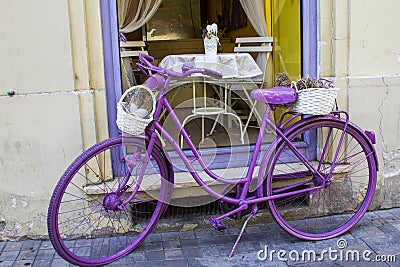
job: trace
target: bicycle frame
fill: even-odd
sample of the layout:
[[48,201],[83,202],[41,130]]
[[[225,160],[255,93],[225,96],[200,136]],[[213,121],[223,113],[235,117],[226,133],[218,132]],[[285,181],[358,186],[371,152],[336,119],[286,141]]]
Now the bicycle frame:
[[[288,120],[281,119],[275,125],[269,113],[276,105],[295,101],[294,92],[282,91],[276,88],[257,90],[252,93],[253,99],[276,104],[267,107],[262,119],[257,139],[250,157],[246,156],[248,170],[239,177],[221,177],[211,170],[206,159],[201,157],[202,150],[198,150],[182,125],[167,98],[171,77],[184,78],[196,73],[220,79],[223,75],[216,71],[184,64],[179,72],[154,66],[149,61],[154,61],[151,56],[140,53],[138,67],[148,75],[146,83],[148,89],[158,90],[159,94],[151,112],[152,120],[142,134],[137,136],[127,135],[112,137],[94,145],[77,157],[68,167],[57,184],[50,199],[47,220],[48,231],[51,242],[60,256],[72,264],[80,266],[100,266],[119,259],[136,249],[152,231],[166,210],[172,197],[174,169],[159,139],[169,142],[195,180],[207,193],[223,202],[223,213],[209,219],[210,226],[222,232],[227,228],[222,220],[234,214],[234,219],[240,219],[248,213],[229,255],[232,256],[248,223],[257,213],[261,202],[268,207],[272,216],[282,229],[293,236],[306,240],[322,240],[339,236],[356,225],[368,209],[373,199],[377,181],[378,159],[374,148],[375,136],[373,132],[365,131],[350,121],[347,112],[335,110],[329,114],[305,117],[295,123],[293,118],[299,118],[302,114],[296,114]],[[221,192],[207,184],[200,176],[203,171],[214,180],[227,185]],[[168,132],[159,121],[165,111],[171,119],[171,126],[175,125],[177,131]],[[276,133],[275,139],[265,152],[263,142],[267,127]],[[303,150],[309,142],[318,142],[314,151]],[[188,144],[189,150],[182,150],[177,134]],[[105,238],[112,238],[113,249],[109,249]],[[157,171],[157,180],[147,179],[148,174],[152,174]],[[134,93],[127,107],[131,110],[131,100],[138,100]],[[258,178],[252,177],[259,164]],[[137,192],[147,186],[148,192]],[[83,245],[81,249],[77,249],[77,242]],[[136,131],[131,133],[143,132],[141,128]]]
[[[282,131],[270,120],[270,109],[268,105],[263,117],[254,150],[252,154],[250,163],[245,177],[234,179],[228,179],[220,177],[211,170],[207,166],[181,123],[167,99],[169,83],[173,77],[169,76],[160,90],[153,122],[147,127],[150,133],[147,151],[147,155],[150,155],[158,135],[155,130],[157,130],[172,146],[184,163],[187,169],[198,184],[208,193],[214,197],[226,202],[241,206],[240,210],[247,208],[248,205],[255,204],[273,199],[282,198],[315,190],[324,187],[324,182],[319,186],[286,192],[288,189],[279,194],[272,196],[264,196],[261,190],[257,190],[257,196],[246,198],[253,176],[254,170],[257,164],[257,159],[260,153],[263,138],[268,126],[277,133],[277,137],[268,149],[266,153],[272,157],[276,145],[280,142],[286,142],[288,146],[310,171],[311,174],[319,176],[323,182],[326,180],[311,163],[308,159],[303,156],[293,143],[289,141]],[[230,185],[243,184],[239,198],[234,198],[226,196],[215,191],[206,184],[195,169],[193,165],[194,161],[198,161],[203,170],[208,175],[215,180],[224,184]],[[164,107],[174,123],[193,154],[194,159],[190,160],[179,145],[158,121]],[[138,184],[134,191],[129,198],[124,201],[123,205],[129,203],[140,186],[141,180],[145,173],[146,166],[143,166],[140,173]],[[257,185],[259,189],[263,182],[263,178],[258,177]]]

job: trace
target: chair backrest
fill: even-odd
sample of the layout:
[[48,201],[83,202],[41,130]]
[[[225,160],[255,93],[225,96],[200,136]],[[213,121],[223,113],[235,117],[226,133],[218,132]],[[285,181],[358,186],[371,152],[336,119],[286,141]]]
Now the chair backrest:
[[233,51],[239,53],[242,52],[250,53],[254,52],[258,53],[263,52],[272,52],[273,37],[244,37],[242,38],[236,38],[236,46]]
[[138,57],[140,53],[148,54],[147,50],[146,49],[145,50],[146,46],[144,41],[121,41],[120,44],[121,52],[121,56],[122,58],[131,57]]
[[140,53],[148,54],[146,49],[146,45],[144,41],[120,41],[120,46],[121,68],[122,74],[124,79],[122,81],[122,87],[125,89],[129,88],[136,83],[135,73],[139,73],[134,64],[132,65],[133,59],[137,60]]
[[[272,52],[273,37],[242,37],[240,38],[236,38],[236,47],[234,48],[234,52],[239,53],[267,53],[267,56],[265,64],[267,64],[269,57]],[[263,73],[262,77],[258,77],[259,80],[255,83],[262,85],[266,82],[267,78],[267,65],[263,66],[259,66]],[[257,79],[253,79],[254,81]]]

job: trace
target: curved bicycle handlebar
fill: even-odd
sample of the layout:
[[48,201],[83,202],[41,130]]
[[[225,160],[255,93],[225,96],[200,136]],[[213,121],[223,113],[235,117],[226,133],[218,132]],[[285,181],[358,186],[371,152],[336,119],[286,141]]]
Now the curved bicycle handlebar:
[[183,78],[195,73],[200,73],[217,79],[221,79],[223,77],[222,74],[216,71],[208,69],[202,68],[195,68],[191,65],[185,64],[182,67],[182,73],[176,72],[172,70],[159,67],[155,66],[150,63],[154,61],[154,59],[152,56],[145,54],[139,54],[139,59],[141,63],[136,64],[139,69],[147,75],[149,74],[147,70],[156,72],[180,78]]

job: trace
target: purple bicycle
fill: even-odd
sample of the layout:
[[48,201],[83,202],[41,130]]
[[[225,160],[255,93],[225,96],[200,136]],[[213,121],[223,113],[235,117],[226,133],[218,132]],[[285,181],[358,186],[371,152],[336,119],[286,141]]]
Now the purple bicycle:
[[[231,255],[237,245],[247,223],[257,212],[261,203],[268,207],[274,219],[289,234],[304,240],[322,240],[343,234],[359,222],[371,203],[375,190],[378,165],[377,156],[373,145],[375,141],[373,132],[365,131],[350,121],[346,112],[335,110],[326,115],[314,115],[306,116],[291,113],[290,119],[273,123],[270,114],[271,108],[296,102],[296,90],[289,88],[256,89],[250,94],[254,100],[268,104],[258,134],[245,176],[233,179],[221,177],[209,169],[176,115],[167,98],[168,89],[173,78],[183,78],[197,73],[219,79],[222,75],[211,70],[184,65],[181,73],[151,65],[153,57],[141,54],[139,66],[148,76],[148,88],[158,92],[153,118],[141,136],[124,135],[108,139],[96,144],[76,158],[64,173],[56,186],[51,199],[48,212],[48,230],[52,244],[61,257],[73,264],[81,266],[97,266],[106,264],[125,256],[139,246],[151,232],[166,209],[172,196],[174,177],[174,169],[158,136],[170,143],[194,179],[205,191],[225,204],[224,215],[210,219],[211,226],[220,231],[226,228],[222,220],[228,217],[249,214],[233,247]],[[163,110],[170,116],[191,151],[190,156],[158,121]],[[201,179],[195,164],[213,179],[228,186],[229,190],[218,192]],[[269,146],[267,152],[260,153],[267,126],[276,133],[276,138]],[[313,150],[305,149],[311,142],[318,142]],[[253,178],[256,166],[259,166],[258,176]]]

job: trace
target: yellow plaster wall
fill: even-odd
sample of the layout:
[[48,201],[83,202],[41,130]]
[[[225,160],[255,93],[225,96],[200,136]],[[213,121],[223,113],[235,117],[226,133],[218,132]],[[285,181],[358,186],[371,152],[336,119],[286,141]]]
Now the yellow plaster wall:
[[[39,237],[47,235],[46,223],[47,209],[52,191],[66,167],[86,148],[107,137],[107,120],[99,1],[93,0],[79,0],[57,1],[49,0],[27,1],[17,0],[15,1],[0,1],[0,31],[2,40],[0,44],[0,132],[0,230],[0,240],[17,239],[22,236]],[[15,91],[15,96],[11,97],[6,94],[11,90]]]

